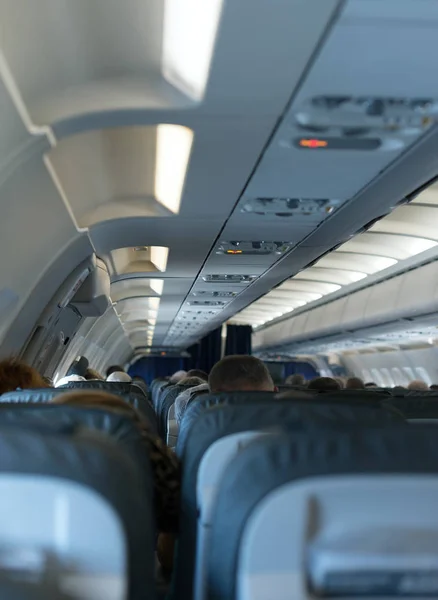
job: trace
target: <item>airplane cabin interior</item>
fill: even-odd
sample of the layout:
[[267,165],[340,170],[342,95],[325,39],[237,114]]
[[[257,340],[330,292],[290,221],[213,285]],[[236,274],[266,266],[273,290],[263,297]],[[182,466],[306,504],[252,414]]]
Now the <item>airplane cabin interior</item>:
[[409,597],[421,600],[438,597],[438,70],[438,0],[0,0],[0,598],[7,600],[295,600]]

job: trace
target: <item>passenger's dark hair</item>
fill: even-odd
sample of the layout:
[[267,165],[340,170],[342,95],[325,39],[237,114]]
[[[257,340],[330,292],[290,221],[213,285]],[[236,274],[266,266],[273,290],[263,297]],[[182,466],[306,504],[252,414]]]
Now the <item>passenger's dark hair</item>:
[[36,369],[26,364],[26,363],[15,357],[11,357],[0,362],[0,394],[16,390],[17,388],[24,389],[36,389],[48,387],[48,385],[43,376],[40,375]]
[[431,385],[430,385],[429,389],[435,391],[437,391],[438,389],[438,384],[433,384]]
[[186,377],[197,377],[201,379],[206,382],[208,381],[208,375],[205,371],[198,369],[192,369],[187,372]]
[[308,390],[321,391],[337,391],[341,389],[339,383],[335,379],[328,377],[319,377],[312,380],[308,385]]
[[374,382],[368,382],[364,384],[365,386],[365,388],[376,388],[378,387],[376,383]]
[[215,393],[225,391],[274,391],[274,384],[271,376],[265,364],[259,359],[255,357],[247,355],[233,355],[224,358],[214,365],[210,373],[208,381],[211,393]]
[[124,368],[119,365],[112,365],[106,369],[106,378],[110,375],[115,372],[125,372]]
[[356,377],[352,377],[347,380],[346,385],[346,389],[365,389],[365,387],[364,383],[360,378]]
[[285,382],[287,385],[304,386],[305,384],[305,379],[303,375],[298,373],[297,373],[290,375],[286,378]]
[[91,368],[87,368],[87,369],[84,376],[86,380],[103,380],[103,378],[101,374],[95,370]]

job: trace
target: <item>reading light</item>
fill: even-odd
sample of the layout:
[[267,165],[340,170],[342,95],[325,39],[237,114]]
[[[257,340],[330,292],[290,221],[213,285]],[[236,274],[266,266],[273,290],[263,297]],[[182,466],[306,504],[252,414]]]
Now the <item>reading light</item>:
[[156,165],[155,180],[155,195],[160,203],[174,213],[178,214],[188,164],[193,140],[193,132],[184,126],[163,124],[158,126],[157,131]]
[[159,271],[164,272],[166,269],[168,257],[169,250],[167,247],[155,246],[150,247],[150,260]]
[[164,13],[164,31],[162,65],[162,72],[164,76],[170,83],[189,95],[196,101],[202,101],[208,79],[211,61],[222,8],[222,0],[165,0]]
[[164,284],[164,280],[162,279],[149,279],[150,283],[149,284],[151,289],[159,296],[161,296],[163,291]]

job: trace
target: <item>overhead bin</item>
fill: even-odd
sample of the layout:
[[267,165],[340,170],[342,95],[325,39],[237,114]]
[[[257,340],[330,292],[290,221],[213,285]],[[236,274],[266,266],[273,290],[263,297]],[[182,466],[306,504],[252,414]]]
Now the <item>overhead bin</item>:
[[258,349],[298,344],[303,347],[308,343],[314,344],[325,337],[343,335],[350,338],[357,332],[383,326],[390,329],[402,319],[412,321],[438,313],[438,261],[435,261],[332,301],[255,332],[253,338],[253,348]]

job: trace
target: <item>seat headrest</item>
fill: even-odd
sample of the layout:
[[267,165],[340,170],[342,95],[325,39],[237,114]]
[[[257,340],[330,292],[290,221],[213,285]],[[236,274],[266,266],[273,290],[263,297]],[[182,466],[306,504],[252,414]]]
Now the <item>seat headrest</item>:
[[0,401],[3,403],[45,403],[49,402],[54,398],[62,393],[65,393],[65,388],[42,388],[40,389],[16,390],[17,391],[8,392],[0,396]]
[[126,535],[129,577],[129,597],[142,597],[146,582],[147,588],[154,589],[153,557],[154,541],[154,529],[152,519],[152,479],[150,473],[146,470],[139,468],[127,453],[108,437],[85,430],[70,435],[36,431],[12,426],[0,427],[0,478],[5,474],[42,476],[60,479],[59,486],[62,487],[63,481],[67,480],[93,490],[107,501],[119,517]]
[[287,399],[277,399],[275,393],[263,392],[236,392],[229,394],[208,394],[188,403],[187,408],[180,425],[177,447],[177,454],[181,455],[193,423],[197,420],[202,413],[216,407],[245,405],[249,412],[249,405],[254,405],[250,410],[255,410],[257,405],[273,406],[278,403],[288,405],[288,411],[294,410],[294,418],[300,418],[319,426],[336,422],[346,422],[370,425],[404,421],[402,414],[391,405],[387,405],[379,401],[370,402],[360,401],[349,402],[347,396],[340,400],[337,396],[325,395],[309,396],[304,399],[300,397]]
[[131,392],[131,386],[134,385],[130,382],[112,382],[100,380],[90,380],[86,381],[76,381],[70,382],[63,386],[62,389],[89,390],[98,390],[116,394],[119,395],[129,395]]
[[353,476],[419,474],[438,476],[438,440],[435,427],[423,426],[416,428],[402,426],[375,429],[360,429],[353,431],[318,431],[302,434],[267,436],[249,445],[236,456],[223,476],[215,505],[215,516],[213,520],[210,535],[208,562],[208,588],[215,599],[222,600],[236,597],[236,575],[240,546],[244,529],[251,515],[255,513],[261,502],[282,486],[288,484],[299,484],[304,478],[308,484],[310,478],[323,478],[328,482],[332,476]]
[[77,432],[84,428],[103,433],[118,441],[133,457],[143,468],[148,459],[145,450],[141,434],[130,418],[110,411],[96,408],[84,408],[76,406],[49,404],[14,404],[0,402],[0,427],[8,425],[40,430],[44,429],[53,433]]

